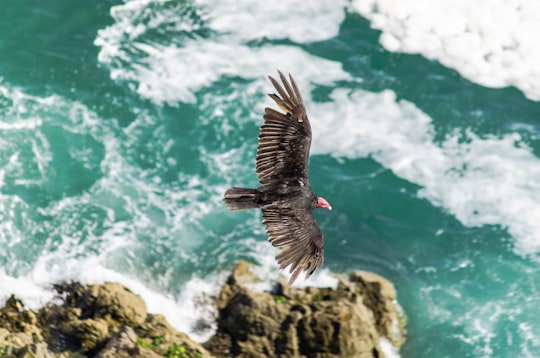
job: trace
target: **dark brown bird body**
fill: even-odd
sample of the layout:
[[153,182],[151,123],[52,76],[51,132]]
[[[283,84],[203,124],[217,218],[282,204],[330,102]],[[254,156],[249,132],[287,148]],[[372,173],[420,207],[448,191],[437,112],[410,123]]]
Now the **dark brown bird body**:
[[271,244],[283,249],[275,256],[281,270],[290,266],[291,277],[289,283],[293,283],[301,271],[307,271],[306,278],[323,264],[323,237],[313,215],[313,209],[319,207],[332,209],[326,200],[315,195],[310,186],[308,176],[308,163],[312,134],[310,125],[301,95],[291,75],[289,75],[290,83],[283,74],[279,72],[283,87],[273,78],[268,77],[279,94],[268,94],[285,113],[282,113],[271,108],[265,108],[264,123],[261,127],[256,162],[256,172],[262,186],[256,189],[233,187],[225,192],[224,201],[230,210],[240,210],[258,208],[262,209],[263,219]]

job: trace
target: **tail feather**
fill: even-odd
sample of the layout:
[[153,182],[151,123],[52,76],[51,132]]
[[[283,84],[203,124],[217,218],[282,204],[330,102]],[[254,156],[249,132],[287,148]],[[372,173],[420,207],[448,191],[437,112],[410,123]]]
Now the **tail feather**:
[[255,189],[243,188],[237,187],[233,187],[228,189],[224,195],[224,200],[227,207],[232,211],[243,210],[247,209],[256,208],[259,206],[257,202],[259,198],[259,192]]

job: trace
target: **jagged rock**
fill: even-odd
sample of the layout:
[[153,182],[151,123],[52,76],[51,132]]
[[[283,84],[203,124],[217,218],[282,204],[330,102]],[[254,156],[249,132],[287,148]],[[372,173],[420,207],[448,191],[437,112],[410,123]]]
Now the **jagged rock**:
[[384,336],[397,347],[403,344],[405,332],[393,285],[380,276],[365,272],[355,272],[347,278],[340,278],[337,288],[312,288],[298,289],[290,288],[284,281],[277,284],[271,293],[254,291],[251,285],[260,281],[251,265],[242,261],[235,267],[219,294],[216,303],[219,312],[218,331],[204,346],[193,341],[184,333],[176,331],[162,315],[148,314],[141,298],[119,284],[107,283],[100,285],[63,284],[56,287],[60,295],[61,304],[51,304],[36,311],[26,310],[20,300],[12,296],[0,310],[0,355],[8,357],[42,358],[123,357],[129,358],[150,357],[210,358],[215,357],[313,357],[322,358],[341,357],[380,358],[384,356],[379,344],[379,338]]
[[161,357],[160,355],[145,347],[142,347],[137,344],[137,336],[131,327],[124,327],[110,339],[105,347],[96,356],[96,358],[148,358]]
[[22,302],[14,297],[10,298],[0,310],[0,355],[8,357],[47,358],[117,357],[135,358],[140,357],[159,357],[212,358],[211,354],[200,344],[191,340],[186,334],[177,331],[160,315],[148,314],[141,298],[119,284],[109,283],[85,286],[76,283],[55,286],[63,299],[63,304],[45,306],[37,312],[25,310]]
[[[0,308],[0,347],[8,347],[14,354],[22,351],[23,347],[33,345],[43,339],[41,332],[36,326],[37,320],[35,313],[31,311],[24,310],[24,304],[12,295],[6,302],[4,307]],[[32,350],[42,349],[38,347]]]
[[78,326],[77,332],[77,336],[81,342],[82,350],[89,351],[97,347],[105,342],[109,337],[109,329],[107,323],[104,319],[93,319],[89,318],[82,321]]
[[395,291],[391,283],[377,275],[361,272],[355,272],[347,279],[341,277],[337,288],[316,288],[294,289],[281,282],[276,285],[272,294],[267,292],[257,292],[242,284],[246,282],[256,282],[248,265],[243,263],[235,267],[219,295],[217,306],[219,310],[218,331],[205,345],[211,352],[230,352],[231,356],[254,357],[385,357],[378,343],[381,336],[387,337],[397,348],[403,343],[405,333],[404,324],[399,325],[399,310],[395,297]]
[[48,350],[47,344],[42,342],[43,343],[31,344],[27,345],[17,351],[15,355],[19,358],[52,358],[53,356]]
[[122,324],[134,326],[143,323],[147,315],[146,307],[141,297],[133,293],[125,287],[117,283],[107,282],[101,285],[91,285],[85,286],[77,284],[66,286],[59,288],[60,291],[68,289],[70,293],[68,300],[70,305],[81,308],[87,315],[107,319],[112,319]]
[[396,292],[394,287],[389,281],[378,275],[370,272],[362,271],[354,271],[349,277],[350,282],[354,283],[362,296],[364,304],[373,312],[376,327],[379,333],[384,336],[396,347],[401,347],[405,341],[406,336],[405,333],[405,317],[401,309],[396,300]]
[[171,346],[168,342],[173,342],[178,346],[182,346],[187,357],[209,358],[213,356],[199,343],[192,340],[187,334],[178,331],[173,328],[162,315],[158,314],[153,315],[148,315],[147,319],[136,331],[140,336],[145,337],[159,338],[157,342],[161,341],[161,343],[157,344],[154,338],[153,343],[156,351],[161,353],[166,356]]

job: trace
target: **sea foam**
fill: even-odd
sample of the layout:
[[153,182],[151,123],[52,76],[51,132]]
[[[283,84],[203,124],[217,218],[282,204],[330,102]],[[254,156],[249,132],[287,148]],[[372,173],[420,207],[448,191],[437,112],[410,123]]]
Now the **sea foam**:
[[[153,10],[152,26],[143,27],[140,22],[147,17],[149,1],[129,1],[125,4],[113,7],[110,12],[116,23],[99,31],[94,43],[101,48],[98,58],[100,62],[108,65],[113,79],[130,83],[135,91],[159,104],[164,103],[175,105],[179,102],[195,102],[195,92],[224,77],[241,77],[247,79],[261,79],[261,73],[273,73],[279,68],[295,73],[299,81],[315,79],[320,83],[328,84],[334,80],[346,78],[339,65],[310,55],[296,47],[271,44],[256,47],[250,46],[246,42],[257,39],[291,39],[298,42],[306,42],[326,39],[335,36],[344,17],[344,4],[340,5],[330,1],[322,1],[314,4],[292,0],[282,2],[278,5],[260,1],[255,4],[250,1],[226,2],[204,1],[195,2],[193,12],[197,13],[199,21],[194,21],[192,16],[187,20],[182,12],[158,11]],[[156,39],[149,38],[149,33],[158,32],[163,36],[184,38],[177,28],[172,29],[167,24],[190,21],[193,33],[202,28],[210,32],[210,37],[198,36],[194,39],[187,37],[180,43],[163,44]],[[312,27],[313,21],[319,21],[321,26]],[[289,10],[292,6],[297,10],[293,14]]]
[[333,101],[322,103],[311,102],[307,105],[311,113],[317,113],[317,121],[312,121],[313,133],[325,133],[324,139],[314,136],[312,152],[353,158],[370,156],[392,171],[398,176],[421,186],[418,196],[427,198],[435,205],[444,208],[466,226],[501,225],[515,238],[515,249],[517,253],[526,255],[540,252],[540,195],[540,160],[516,133],[499,136],[488,135],[480,137],[468,130],[465,141],[460,133],[450,133],[440,145],[434,139],[435,132],[430,118],[411,103],[406,101],[397,101],[394,92],[388,90],[378,93],[337,89],[332,94]]
[[446,66],[456,69],[463,77],[488,87],[514,86],[521,90],[529,99],[540,100],[540,48],[536,37],[540,30],[540,3],[533,0],[498,1],[488,0],[475,1],[459,0],[452,1],[440,0],[402,1],[398,0],[354,0],[351,7],[370,20],[373,27],[383,31],[379,41],[387,50],[396,52],[419,53],[428,58],[437,60]]
[[241,41],[264,39],[289,39],[297,43],[304,43],[324,40],[333,37],[338,33],[339,27],[345,16],[346,1],[321,0],[314,2],[308,2],[300,0],[288,0],[277,2],[270,2],[262,0],[226,0],[222,1],[210,0],[198,0],[193,3],[202,9],[203,17],[207,22],[210,28],[220,33],[235,37]]

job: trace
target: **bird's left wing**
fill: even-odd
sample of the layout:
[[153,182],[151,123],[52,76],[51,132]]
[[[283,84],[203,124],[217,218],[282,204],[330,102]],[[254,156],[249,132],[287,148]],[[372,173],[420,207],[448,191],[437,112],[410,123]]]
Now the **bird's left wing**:
[[256,171],[260,184],[288,184],[299,185],[308,184],[308,162],[312,136],[311,128],[300,92],[293,78],[289,74],[289,81],[280,71],[279,73],[282,85],[270,75],[269,78],[278,93],[268,94],[285,113],[280,112],[272,108],[265,108],[264,121],[259,134],[259,143],[256,160]]
[[270,243],[276,247],[282,247],[282,250],[275,256],[281,270],[290,266],[289,272],[292,273],[289,283],[290,286],[297,278],[301,271],[307,271],[305,278],[307,279],[316,269],[322,266],[323,262],[323,236],[311,210],[304,210],[285,208],[262,209],[263,217],[263,224],[265,224]]

